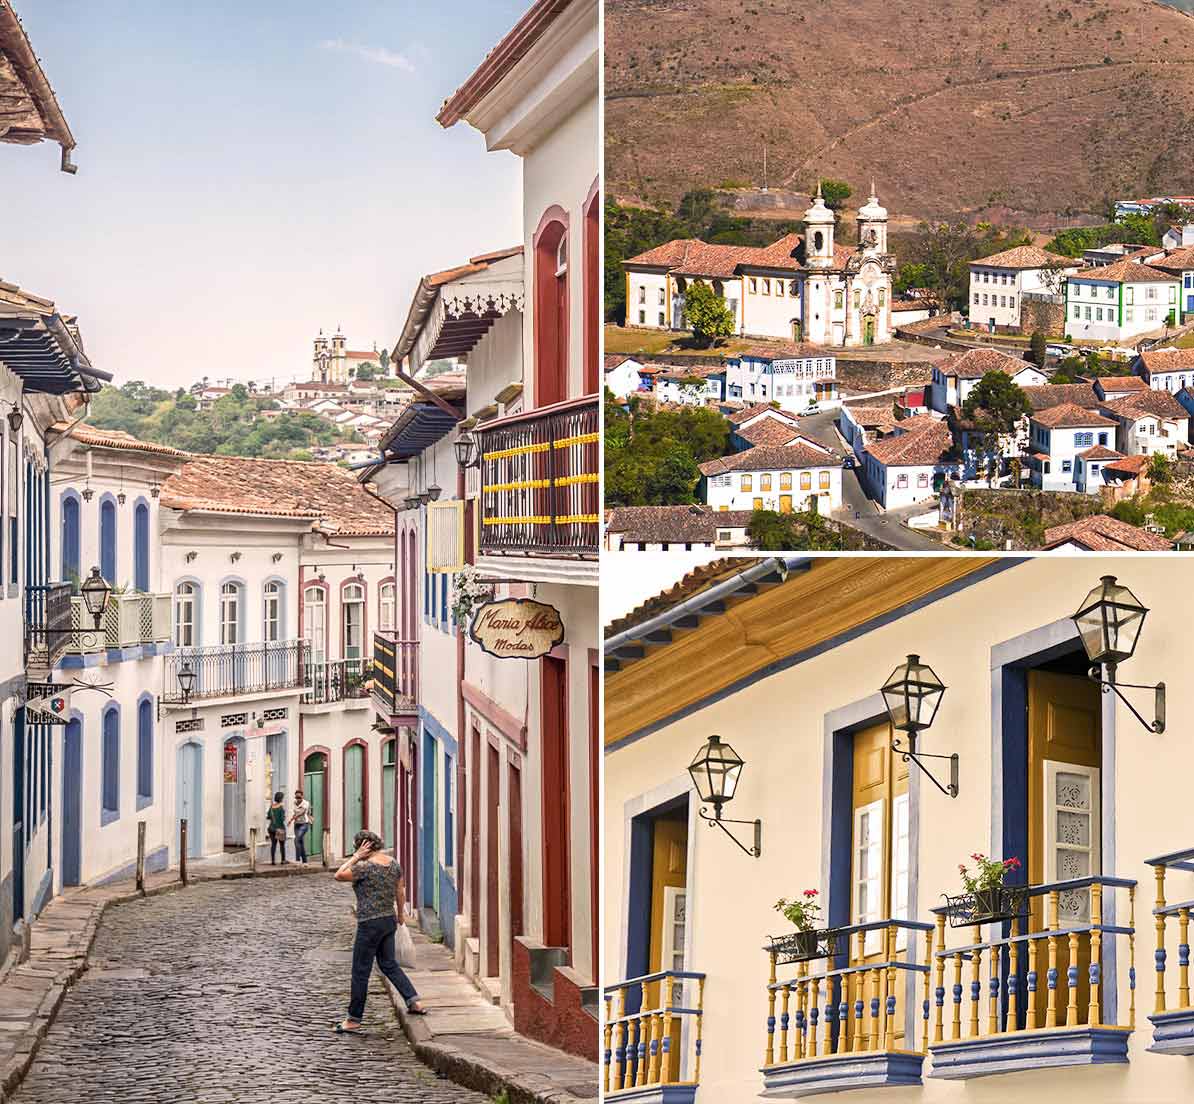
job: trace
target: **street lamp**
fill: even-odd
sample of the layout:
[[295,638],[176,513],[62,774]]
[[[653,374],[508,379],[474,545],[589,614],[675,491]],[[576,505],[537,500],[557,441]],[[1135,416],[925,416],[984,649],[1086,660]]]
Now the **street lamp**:
[[[941,703],[946,687],[927,664],[922,663],[918,654],[909,654],[905,662],[897,667],[880,689],[893,728],[907,735],[907,747],[902,746],[899,738],[894,738],[891,745],[893,751],[901,755],[905,762],[912,761],[946,796],[957,797],[959,788],[959,756],[955,753],[948,756],[921,752],[917,747],[918,734],[931,726]],[[949,759],[951,771],[949,785],[943,785],[922,762],[923,758]]]
[[88,613],[93,617],[95,628],[99,629],[101,619],[105,609],[111,588],[107,582],[102,576],[98,567],[93,566],[88,577],[80,587],[81,595]]
[[[1116,682],[1117,665],[1133,656],[1148,610],[1128,588],[1118,583],[1115,576],[1107,575],[1088,594],[1072,617],[1090,665],[1089,677],[1101,686],[1104,693],[1114,692],[1145,727],[1158,734],[1165,731],[1165,684],[1127,684]],[[1122,694],[1121,687],[1153,690],[1155,695],[1155,719],[1149,723]]]
[[432,484],[427,489],[426,496],[428,500],[435,501],[439,499],[443,489],[438,484]]
[[455,456],[459,467],[467,469],[479,464],[480,460],[478,445],[475,435],[468,431],[464,431],[459,435],[454,443]]
[[[703,807],[698,811],[701,818],[723,830],[745,853],[757,858],[761,853],[761,819],[752,821],[723,819],[722,807],[734,798],[744,763],[731,746],[722,742],[719,735],[711,735],[690,763],[688,771],[702,803],[714,805],[714,816],[708,816]],[[750,824],[754,830],[754,848],[747,848],[726,826],[728,824]]]
[[405,497],[404,502],[405,506],[408,510],[417,508],[420,504],[419,497],[415,495]]
[[185,659],[177,672],[176,677],[182,694],[183,704],[188,703],[196,681],[196,673],[190,664],[189,660]]

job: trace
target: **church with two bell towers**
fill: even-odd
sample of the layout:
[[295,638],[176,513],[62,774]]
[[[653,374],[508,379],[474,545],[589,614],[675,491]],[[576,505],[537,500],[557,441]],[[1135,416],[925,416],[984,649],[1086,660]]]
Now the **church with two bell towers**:
[[627,285],[627,325],[659,329],[688,330],[684,309],[685,290],[694,281],[708,284],[721,296],[735,318],[737,335],[785,339],[819,346],[846,347],[880,344],[892,340],[892,281],[897,262],[888,251],[888,212],[879,202],[873,184],[869,198],[857,213],[858,245],[845,245],[836,241],[837,216],[825,203],[820,187],[803,217],[805,234],[790,234],[765,247],[715,245],[692,239],[675,239],[624,262]]

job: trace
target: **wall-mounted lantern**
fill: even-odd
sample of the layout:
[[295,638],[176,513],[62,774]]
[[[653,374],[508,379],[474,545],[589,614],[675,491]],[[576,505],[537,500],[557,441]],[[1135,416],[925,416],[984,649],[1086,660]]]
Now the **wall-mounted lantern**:
[[[714,816],[708,816],[703,806],[698,814],[711,825],[719,827],[747,854],[757,858],[761,855],[761,820],[748,821],[723,818],[722,807],[734,798],[744,762],[729,744],[722,742],[719,735],[712,735],[697,753],[687,769],[702,802],[714,806]],[[754,848],[747,848],[725,825],[738,824],[751,825],[754,830]]]
[[442,489],[438,484],[432,484],[427,488],[426,499],[430,501],[436,501],[441,497]]
[[111,589],[109,584],[102,576],[98,567],[93,566],[88,577],[81,585],[80,592],[87,610],[94,620],[95,629],[98,631]]
[[[1165,683],[1152,684],[1126,684],[1117,681],[1116,673],[1119,663],[1131,658],[1134,653],[1148,610],[1127,587],[1117,583],[1116,576],[1106,575],[1088,594],[1072,617],[1090,664],[1089,677],[1100,685],[1104,693],[1114,692],[1145,728],[1159,734],[1165,732]],[[1145,719],[1123,694],[1121,688],[1153,690],[1155,695],[1155,719],[1151,722]]]
[[[893,728],[907,735],[907,746],[902,746],[899,738],[892,739],[892,750],[900,755],[905,762],[912,761],[946,796],[957,797],[959,790],[959,757],[957,753],[946,755],[926,753],[917,748],[918,734],[932,725],[946,687],[927,664],[922,663],[918,655],[909,654],[905,662],[896,668],[881,687],[881,693]],[[944,786],[921,761],[926,758],[944,759],[950,761],[950,782]]]
[[479,465],[480,461],[479,451],[475,435],[467,430],[459,435],[454,443],[454,450],[459,468],[466,469]]
[[11,431],[15,434],[19,432],[23,423],[23,414],[19,405],[14,403],[11,409],[6,416],[8,425]]
[[190,664],[189,660],[185,659],[178,670],[176,676],[182,696],[183,704],[188,703],[196,681],[196,673]]

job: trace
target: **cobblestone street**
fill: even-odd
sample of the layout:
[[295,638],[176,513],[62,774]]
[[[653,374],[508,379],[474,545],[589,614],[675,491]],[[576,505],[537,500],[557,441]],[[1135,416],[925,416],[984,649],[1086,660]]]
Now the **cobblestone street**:
[[19,1104],[94,1104],[172,1101],[181,1104],[300,1104],[347,1101],[418,1104],[485,1104],[487,1098],[438,1077],[416,1058],[399,1027],[379,974],[374,971],[362,1038],[340,1037],[330,1029],[346,1010],[353,929],[350,889],[323,876],[204,883],[177,892],[117,906],[106,913],[94,945],[90,967],[68,995],[25,1081],[13,1098]]

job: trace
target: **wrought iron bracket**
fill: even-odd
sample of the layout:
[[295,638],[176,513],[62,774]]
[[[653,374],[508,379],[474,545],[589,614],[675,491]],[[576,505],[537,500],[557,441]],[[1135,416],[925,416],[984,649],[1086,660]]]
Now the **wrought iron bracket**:
[[[907,748],[903,747],[898,739],[893,739],[891,746],[893,752],[900,755],[904,762],[913,762],[920,770],[942,793],[951,798],[956,798],[959,793],[959,755],[955,753],[948,755],[915,751],[913,740]],[[943,784],[921,760],[929,758],[947,760],[950,764],[950,780],[948,784]]]
[[[703,805],[697,814],[711,826],[719,827],[744,853],[756,858],[761,857],[761,843],[762,821],[758,819],[752,821],[723,818],[720,814],[720,808],[715,807],[715,816],[708,816]],[[751,825],[754,830],[754,840],[753,847],[749,848],[738,839],[731,830],[727,828],[725,824]]]
[[[1106,664],[1106,678],[1102,678],[1102,667],[1098,665],[1091,666],[1088,677],[1100,686],[1103,694],[1114,693],[1145,728],[1157,734],[1163,734],[1166,726],[1166,687],[1164,681],[1157,684],[1127,684],[1116,681],[1116,664]],[[1150,721],[1146,719],[1123,693],[1123,689],[1141,689],[1154,691],[1154,719]]]

